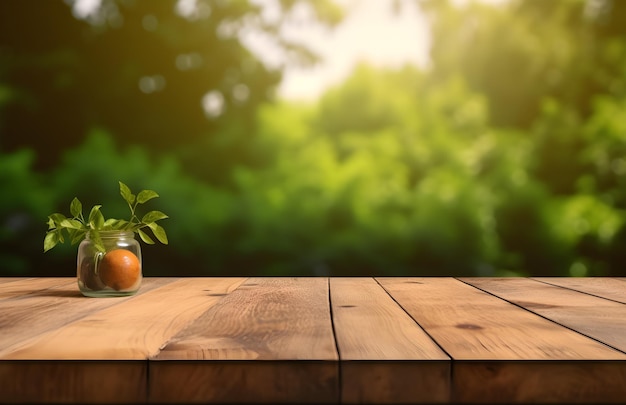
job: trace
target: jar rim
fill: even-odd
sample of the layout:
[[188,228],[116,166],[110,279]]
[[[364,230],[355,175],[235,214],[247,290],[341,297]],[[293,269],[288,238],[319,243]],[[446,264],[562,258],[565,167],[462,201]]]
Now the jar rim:
[[[100,237],[103,238],[129,237],[133,237],[134,239],[134,231],[130,230],[99,230],[98,232]],[[91,239],[90,236],[90,232],[87,232],[85,236],[86,239]]]

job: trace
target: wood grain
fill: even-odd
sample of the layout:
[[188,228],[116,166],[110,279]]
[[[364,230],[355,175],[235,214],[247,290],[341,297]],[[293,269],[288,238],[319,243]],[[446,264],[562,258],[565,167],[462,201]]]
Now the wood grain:
[[208,278],[146,278],[138,295],[128,297],[88,299],[79,293],[75,278],[24,278],[0,279],[0,403],[352,403],[623,403],[626,398],[626,318],[623,292],[626,278],[470,278],[432,277],[330,278],[314,277]]
[[173,338],[154,358],[159,359],[245,360],[252,359],[279,360],[338,360],[331,324],[328,290],[328,278],[251,278],[230,295],[224,298],[187,328]]
[[130,297],[124,297],[96,299],[84,297],[79,291],[75,279],[64,279],[67,281],[54,285],[57,281],[50,279],[45,279],[50,285],[46,288],[42,288],[41,284],[34,283],[31,288],[31,281],[25,281],[28,284],[12,292],[21,291],[21,295],[0,301],[0,358],[5,354],[46,333],[55,331],[62,327],[98,311],[117,305],[121,305],[172,281],[173,279],[160,278],[158,279],[144,279],[138,295]]
[[379,282],[396,300],[454,360],[566,360],[570,359],[605,360],[617,359],[626,360],[626,355],[588,338],[462,282],[451,278],[378,278]]
[[36,296],[46,294],[46,291],[60,286],[63,287],[72,288],[78,292],[78,287],[75,279],[61,278],[30,278],[26,279],[12,279],[11,281],[0,284],[0,301],[16,297]]
[[244,360],[191,360],[183,361],[169,360],[150,362],[149,401],[155,403],[285,403],[293,404],[302,403],[337,403],[339,399],[338,367],[336,362],[305,360],[300,361]]
[[[398,304],[371,278],[330,278],[330,288],[334,328],[341,362],[342,393],[341,400],[348,403],[387,403],[444,402],[448,400],[450,391],[449,381],[450,367],[449,358]],[[392,360],[403,360],[400,365]]]
[[626,398],[626,368],[623,361],[489,361],[485,362],[462,361],[454,363],[452,403],[482,403],[499,403],[503,404],[522,403],[538,403],[542,404],[555,403],[571,404],[576,403],[604,404],[609,403],[623,403]]
[[[188,278],[175,281],[139,295],[134,296],[127,301],[117,300],[118,305],[114,305],[104,308],[62,327],[28,340],[19,346],[0,352],[0,359],[19,359],[42,360],[50,359],[69,360],[144,360],[157,353],[170,337],[178,332],[215,303],[224,295],[229,293],[246,279],[240,278]],[[105,302],[109,299],[93,299]]]
[[3,283],[9,282],[18,281],[26,279],[25,277],[14,277],[0,276],[0,284]]
[[[338,359],[331,324],[328,291],[328,280],[324,278],[251,278],[171,340],[150,363],[150,395],[152,399],[167,402],[211,401],[224,398],[229,391],[236,402],[257,398],[265,402],[336,402],[338,398]],[[184,393],[176,388],[185,385]],[[230,388],[235,381],[238,388]],[[188,360],[206,360],[201,362]]]
[[[489,292],[526,309],[592,338],[598,340],[626,353],[626,305],[621,303],[569,289],[524,278],[499,279],[487,278],[472,278],[462,280]],[[589,280],[586,289],[596,290],[607,283]],[[617,289],[611,283],[607,288],[607,295],[613,295]]]
[[12,361],[2,360],[0,364],[0,403],[54,403],[59,404],[116,403],[123,404],[147,402],[147,363],[143,361],[129,361],[125,362],[103,361]]
[[373,278],[330,278],[330,285],[333,319],[338,348],[341,360],[449,360],[449,358],[411,317],[400,307]]
[[27,279],[33,279],[35,278],[16,277],[4,277],[0,276],[0,284],[1,284],[18,281],[23,281]]
[[398,361],[380,360],[355,360],[340,362],[341,374],[341,403],[397,404],[405,403],[445,403],[450,401],[451,395],[451,361],[417,360]]
[[600,277],[572,278],[573,277],[533,277],[531,279],[558,286],[583,292],[600,297],[623,303],[626,303],[626,283],[622,280],[612,278]]

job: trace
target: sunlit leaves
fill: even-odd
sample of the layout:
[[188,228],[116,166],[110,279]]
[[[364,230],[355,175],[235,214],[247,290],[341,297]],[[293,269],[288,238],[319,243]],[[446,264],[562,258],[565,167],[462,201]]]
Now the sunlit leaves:
[[168,216],[162,212],[158,211],[151,211],[149,212],[143,216],[141,222],[146,224],[153,223],[159,220],[168,218]]
[[155,191],[151,190],[142,190],[137,196],[137,202],[140,204],[146,203],[148,201],[159,196]]
[[572,243],[576,242],[582,238],[592,236],[598,240],[602,245],[609,245],[612,241],[614,237],[624,224],[625,220],[622,212],[615,209],[596,196],[580,194],[567,198],[553,201],[550,210],[555,228],[561,238]]
[[137,232],[142,240],[146,243],[149,244],[153,244],[155,243],[143,230],[139,229],[138,228]]
[[102,229],[104,222],[104,217],[100,210],[101,206],[102,205],[95,205],[90,212],[89,217],[89,226],[93,229],[99,230]]
[[133,194],[129,187],[121,181],[119,181],[120,194],[127,203],[131,212],[130,220],[110,218],[106,219],[101,211],[102,205],[94,205],[90,211],[87,221],[83,220],[82,203],[75,197],[70,204],[70,212],[73,217],[69,218],[59,213],[53,213],[48,218],[48,230],[44,239],[44,253],[59,244],[65,242],[64,233],[69,237],[72,244],[79,243],[88,233],[98,251],[105,251],[101,240],[100,231],[131,231],[137,233],[143,241],[149,244],[156,243],[141,228],[150,228],[158,240],[164,244],[168,243],[166,231],[155,222],[168,218],[163,212],[154,210],[147,213],[139,220],[136,214],[136,207],[159,196],[154,190],[142,190],[137,195]]
[[168,241],[166,233],[164,229],[159,225],[154,222],[152,222],[148,224],[148,226],[153,232],[155,236],[160,242],[164,244],[168,244]]
[[120,193],[129,206],[132,206],[135,202],[135,195],[133,194],[128,186],[120,181],[119,183],[120,189]]
[[70,206],[70,211],[71,215],[75,218],[77,218],[82,215],[82,203],[76,198],[74,198],[71,203]]
[[45,252],[51,249],[55,246],[56,246],[59,241],[59,233],[56,231],[51,231],[47,233],[46,234],[44,240],[44,252]]

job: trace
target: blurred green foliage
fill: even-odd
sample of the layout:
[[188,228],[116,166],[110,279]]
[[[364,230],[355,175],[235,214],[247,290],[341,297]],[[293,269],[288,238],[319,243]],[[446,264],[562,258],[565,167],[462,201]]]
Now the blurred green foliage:
[[[66,247],[42,255],[47,214],[68,209],[71,198],[78,196],[85,205],[102,204],[106,217],[120,217],[126,209],[118,195],[118,179],[135,189],[154,189],[161,195],[157,206],[171,217],[163,222],[170,244],[144,247],[144,275],[446,275],[491,276],[521,275],[580,276],[625,275],[626,245],[626,69],[625,3],[617,1],[519,0],[496,6],[474,3],[459,7],[442,0],[416,2],[427,13],[433,32],[432,64],[427,68],[407,67],[388,71],[361,64],[350,78],[310,105],[277,101],[272,93],[281,73],[264,67],[235,37],[216,38],[214,34],[224,20],[244,26],[262,13],[250,2],[201,2],[214,11],[209,16],[184,19],[172,12],[175,2],[104,2],[110,15],[125,16],[123,28],[75,19],[66,4],[49,2],[56,11],[21,21],[34,25],[66,20],[75,36],[57,34],[57,40],[35,36],[29,44],[0,29],[0,121],[0,274],[5,275],[73,275],[76,248]],[[172,71],[163,60],[196,53],[217,63],[202,64],[201,72]],[[201,108],[202,93],[218,88],[228,108],[209,118]],[[340,15],[330,2],[311,2],[314,21],[335,25]],[[146,76],[162,75],[168,85],[152,99],[136,85]],[[140,48],[115,54],[110,50],[130,41]],[[284,18],[301,2],[281,1]],[[300,48],[300,63],[312,62],[315,56]],[[283,44],[291,53],[297,50],[294,44]],[[265,27],[278,40],[277,28]],[[115,64],[102,64],[110,54]],[[93,67],[97,74],[80,76]]]

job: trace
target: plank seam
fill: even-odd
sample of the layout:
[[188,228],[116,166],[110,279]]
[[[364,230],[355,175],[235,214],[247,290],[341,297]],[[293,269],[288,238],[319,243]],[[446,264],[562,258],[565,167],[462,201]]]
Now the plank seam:
[[330,314],[331,328],[338,358],[337,365],[337,381],[338,389],[337,396],[338,394],[337,403],[342,403],[343,392],[342,369],[342,357],[340,352],[339,345],[336,332],[334,315],[332,301],[331,292],[330,277],[326,277],[327,282],[328,300]]
[[150,386],[150,377],[151,365],[151,361],[149,356],[148,355],[145,361],[146,361],[146,368],[145,389],[145,403],[151,403]]
[[602,296],[598,295],[585,291],[580,290],[572,287],[569,287],[557,284],[554,284],[547,281],[541,280],[531,277],[529,279],[552,286],[557,287],[571,291],[584,294],[595,297],[603,299],[624,305],[626,305],[626,303],[621,301],[616,300]]
[[428,331],[424,328],[421,325],[393,296],[378,280],[375,276],[373,279],[392,300],[401,308],[403,312],[407,314],[415,323],[435,344],[443,353],[445,353],[449,360],[448,375],[448,386],[449,390],[448,395],[448,400],[453,402],[455,393],[454,386],[454,371],[456,362],[452,355],[446,351]]
[[378,278],[373,278],[374,280],[397,305],[413,320],[416,324],[439,348],[441,350],[447,355],[450,360],[453,360],[453,358],[436,340],[432,335],[428,333],[428,331],[424,329],[416,319],[401,305],[390,293],[377,279]]
[[[588,335],[582,332],[547,317],[538,312],[529,309],[496,294],[455,277],[459,281],[469,286],[515,306],[542,318],[552,323],[560,326],[573,332],[583,336],[594,341],[614,350],[620,353],[626,354],[626,351],[620,349],[598,339]],[[527,277],[528,280],[532,278]],[[532,281],[538,281],[537,279]]]

